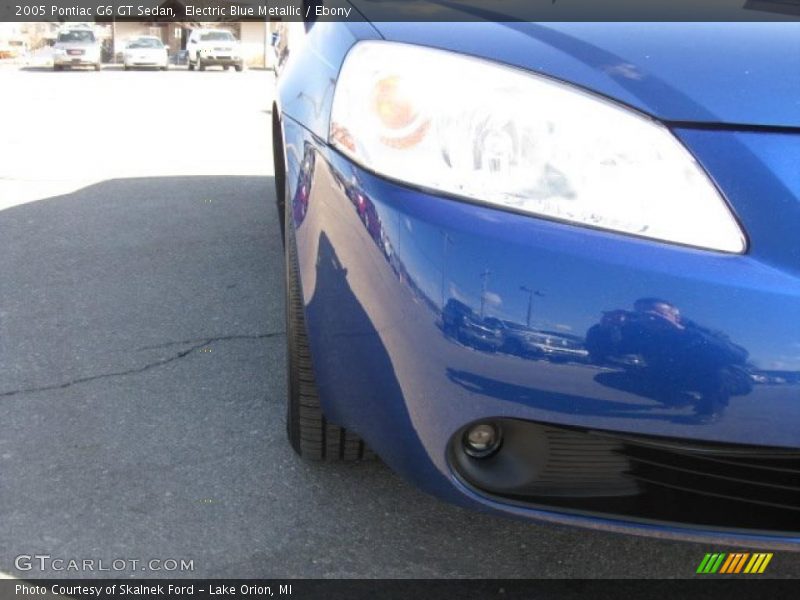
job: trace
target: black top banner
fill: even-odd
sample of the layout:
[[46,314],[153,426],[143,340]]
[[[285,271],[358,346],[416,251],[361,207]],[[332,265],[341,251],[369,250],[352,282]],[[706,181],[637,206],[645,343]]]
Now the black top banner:
[[0,0],[0,21],[21,22],[51,21],[62,22],[106,22],[114,20],[128,20],[164,22],[287,21],[402,21],[409,22],[458,21],[748,21],[800,20],[800,0],[112,0]]

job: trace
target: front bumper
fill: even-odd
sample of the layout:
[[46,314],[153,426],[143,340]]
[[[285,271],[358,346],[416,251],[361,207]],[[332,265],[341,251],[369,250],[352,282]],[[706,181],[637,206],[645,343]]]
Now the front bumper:
[[168,65],[168,59],[161,57],[126,57],[123,62],[124,66],[133,67],[164,67]]
[[222,54],[201,54],[199,57],[203,64],[215,66],[230,66],[241,65],[243,61],[242,57]]
[[56,55],[53,59],[54,65],[59,66],[93,66],[99,64],[101,59],[85,55],[72,56],[70,55]]
[[[498,418],[698,442],[800,450],[800,273],[776,240],[760,236],[776,228],[755,220],[745,205],[733,202],[751,236],[751,253],[740,257],[695,250],[521,216],[413,190],[368,173],[323,144],[291,119],[283,118],[290,202],[303,202],[303,211],[292,205],[308,327],[320,393],[327,418],[358,432],[390,466],[425,490],[463,505],[525,517],[631,533],[797,549],[800,530],[775,532],[733,524],[723,527],[693,522],[692,506],[685,506],[683,521],[658,522],[509,501],[480,491],[455,474],[449,453],[451,441],[468,423]],[[680,356],[661,353],[685,366],[676,374],[621,355],[615,360],[580,353],[581,360],[551,361],[473,346],[444,333],[442,311],[453,300],[481,315],[525,323],[528,298],[521,286],[543,292],[533,302],[531,327],[585,337],[611,311],[633,312],[636,300],[656,297],[670,302],[704,331],[706,346],[688,346]],[[750,138],[729,132],[687,132],[702,162],[705,152],[723,162],[749,164],[754,168],[712,172],[721,185],[746,175],[750,186],[773,192],[769,197],[782,205],[784,221],[800,224],[798,207],[787,202],[800,196],[800,184],[786,155],[800,159],[800,136]],[[373,208],[380,226],[367,228],[350,201],[354,188]],[[713,359],[715,344],[739,359]],[[308,190],[294,199],[298,181],[310,182]],[[689,376],[684,376],[693,361],[706,366]],[[725,344],[744,349],[746,358],[728,349]],[[310,152],[316,160],[302,160]]]

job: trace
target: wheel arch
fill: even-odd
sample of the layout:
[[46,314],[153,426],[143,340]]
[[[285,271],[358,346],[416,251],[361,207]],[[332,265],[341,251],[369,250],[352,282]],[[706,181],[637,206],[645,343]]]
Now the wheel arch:
[[281,120],[279,109],[277,102],[273,102],[271,111],[272,129],[272,140],[274,179],[276,199],[276,205],[280,225],[282,240],[285,246],[285,221],[286,199],[286,168],[284,144]]

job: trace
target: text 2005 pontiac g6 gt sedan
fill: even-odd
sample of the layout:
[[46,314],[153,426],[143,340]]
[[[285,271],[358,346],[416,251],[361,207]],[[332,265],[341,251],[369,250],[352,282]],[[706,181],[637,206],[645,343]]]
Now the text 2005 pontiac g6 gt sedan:
[[495,513],[639,534],[794,548],[800,545],[800,29],[797,24],[744,24],[320,23],[309,27],[303,48],[293,52],[282,75],[273,114],[278,202],[285,226],[289,387],[288,432],[295,451],[311,459],[357,459],[372,451],[408,480],[449,501]]

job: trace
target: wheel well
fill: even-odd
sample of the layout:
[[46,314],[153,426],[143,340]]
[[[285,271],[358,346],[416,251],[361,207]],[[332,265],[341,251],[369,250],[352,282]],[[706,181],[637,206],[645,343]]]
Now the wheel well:
[[285,216],[286,194],[286,175],[285,158],[281,128],[280,117],[277,104],[273,103],[271,112],[272,116],[272,137],[276,202],[282,238],[285,244]]

